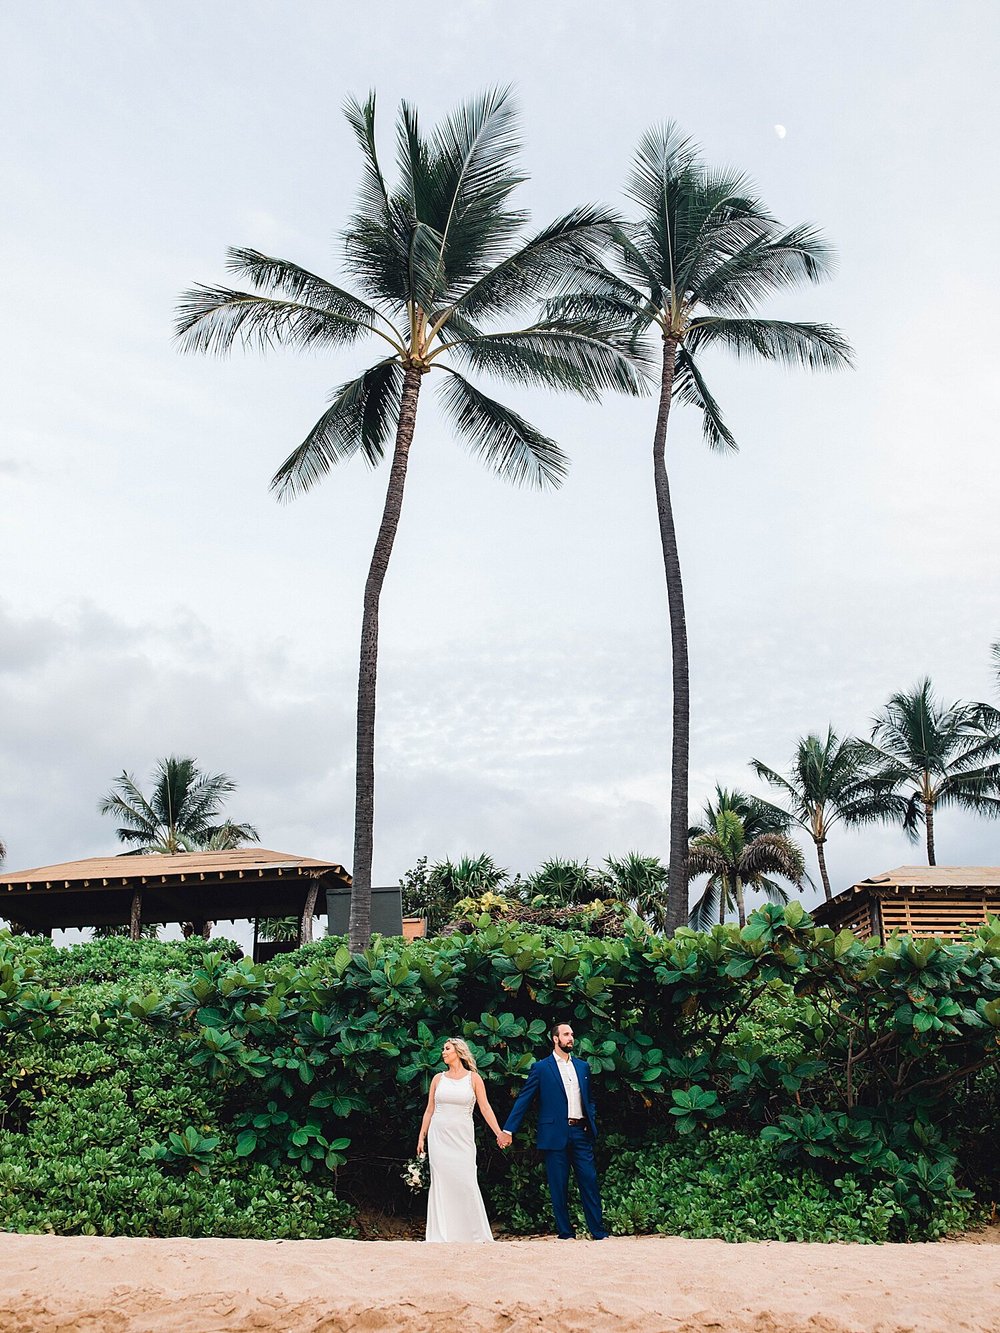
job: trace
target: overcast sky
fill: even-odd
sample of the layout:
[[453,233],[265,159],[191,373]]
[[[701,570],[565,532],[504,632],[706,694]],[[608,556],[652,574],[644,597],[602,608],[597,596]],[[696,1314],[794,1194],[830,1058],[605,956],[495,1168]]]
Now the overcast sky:
[[[267,482],[324,408],[329,390],[375,358],[365,345],[337,355],[181,356],[170,339],[176,297],[195,281],[219,282],[228,245],[253,246],[339,279],[338,236],[354,204],[360,157],[340,109],[346,96],[377,89],[386,159],[398,100],[415,101],[427,124],[485,86],[515,84],[530,178],[519,197],[538,225],[586,200],[618,204],[635,143],[651,123],[674,118],[711,161],[747,171],[782,221],[818,223],[840,254],[832,281],[785,295],[768,313],[838,324],[856,347],[856,371],[824,376],[709,360],[710,382],[742,447],[736,458],[709,455],[691,410],[675,411],[668,448],[688,609],[692,680],[692,811],[718,782],[754,789],[748,759],[785,767],[799,734],[828,726],[861,733],[889,694],[928,674],[946,698],[996,698],[988,645],[999,636],[996,519],[1000,502],[996,334],[1000,10],[992,1],[848,0],[841,4],[641,2],[378,4],[10,0],[0,8],[0,827],[10,871],[117,850],[97,802],[123,768],[145,782],[158,757],[175,752],[238,780],[231,815],[257,824],[264,847],[350,862],[353,843],[353,728],[361,596],[388,475],[355,461],[290,506],[274,503]],[[428,402],[422,406],[399,534],[382,601],[374,881],[392,884],[416,859],[485,851],[523,873],[548,855],[600,859],[634,849],[666,856],[669,783],[669,639],[649,458],[655,404],[610,398],[598,407],[536,392],[505,396],[568,450],[573,469],[559,493],[511,490],[462,452]],[[921,857],[895,830],[836,834],[827,850],[834,888]],[[1000,864],[999,828],[943,813],[937,835],[942,864]]]

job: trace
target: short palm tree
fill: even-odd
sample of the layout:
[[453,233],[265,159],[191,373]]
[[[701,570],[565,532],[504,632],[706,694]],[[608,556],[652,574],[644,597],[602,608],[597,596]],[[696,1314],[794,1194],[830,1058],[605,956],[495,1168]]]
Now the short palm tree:
[[689,922],[694,929],[706,930],[717,920],[722,924],[728,911],[735,909],[741,928],[746,922],[745,895],[746,890],[761,892],[771,901],[788,902],[788,893],[774,876],[788,880],[796,887],[801,886],[805,871],[801,850],[785,834],[765,831],[748,838],[743,821],[733,809],[723,809],[717,815],[714,829],[697,834],[689,843],[688,867],[691,880],[707,874],[708,878],[704,892],[690,912]]
[[577,208],[523,241],[517,238],[527,216],[509,206],[510,195],[525,178],[514,164],[519,147],[510,91],[500,88],[471,101],[426,136],[412,107],[402,104],[397,127],[398,186],[390,190],[376,150],[374,94],[363,105],[349,101],[345,113],[361,148],[364,170],[359,205],[343,237],[346,269],[358,286],[353,293],[289,262],[243,248],[229,251],[229,269],[261,290],[199,287],[183,296],[177,329],[183,348],[225,354],[237,340],[266,349],[276,343],[318,350],[350,345],[367,335],[382,344],[382,358],[333,392],[331,404],[280,468],[271,483],[281,499],[306,491],[334,466],[360,453],[368,464],[377,465],[391,444],[391,463],[384,507],[364,593],[358,692],[355,827],[350,944],[355,951],[369,942],[374,808],[374,752],[379,601],[399,521],[419,398],[425,375],[437,373],[441,406],[470,450],[508,481],[542,487],[559,485],[568,463],[558,444],[469,381],[461,370],[491,374],[518,384],[572,391],[592,399],[607,388],[636,393],[646,386],[627,337],[614,322],[563,315],[521,318],[557,289],[572,266],[590,267],[607,241],[613,217],[601,207]]
[[782,796],[785,816],[807,831],[815,846],[825,897],[829,900],[832,896],[824,849],[831,828],[838,823],[853,827],[884,821],[902,820],[904,804],[897,794],[895,777],[882,771],[880,757],[871,745],[854,737],[840,738],[830,725],[825,739],[816,733],[800,737],[789,773],[783,776],[757,759],[750,760],[754,771]]
[[788,814],[771,804],[738,789],[726,789],[717,784],[714,795],[707,798],[702,809],[701,819],[689,828],[689,839],[713,832],[719,815],[724,812],[734,813],[741,819],[746,837],[751,838],[763,833],[788,833],[792,820]]
[[595,318],[631,318],[634,332],[651,331],[661,348],[660,393],[653,437],[653,475],[670,621],[672,664],[672,735],[669,882],[674,889],[669,910],[672,929],[686,918],[689,739],[689,664],[683,586],[665,453],[668,420],[673,401],[700,411],[705,441],[713,450],[735,450],[737,445],[702,374],[701,353],[720,347],[739,357],[828,370],[849,366],[851,354],[845,338],[830,325],[761,318],[755,313],[765,296],[800,282],[821,280],[831,269],[831,252],[815,229],[807,225],[785,228],[768,211],[747,178],[728,169],[717,171],[702,165],[695,146],[671,124],[649,130],[638,147],[627,192],[637,211],[637,220],[618,234],[613,271],[579,273],[579,288],[552,308]]
[[111,792],[100,801],[99,812],[120,820],[116,833],[119,840],[129,846],[128,855],[155,853],[172,854],[201,850],[234,848],[246,842],[258,842],[258,834],[252,826],[220,818],[222,803],[236,788],[236,783],[226,774],[203,774],[194,759],[171,756],[158,762],[152,776],[153,788],[147,799],[132,776],[125,772],[113,782]]
[[954,807],[992,818],[1000,817],[1000,712],[987,704],[959,701],[946,706],[936,699],[930,679],[924,678],[909,692],[895,693],[875,717],[872,735],[878,754],[904,800],[903,827],[911,841],[917,841],[921,823],[924,827],[928,865],[936,865],[935,816],[938,809]]

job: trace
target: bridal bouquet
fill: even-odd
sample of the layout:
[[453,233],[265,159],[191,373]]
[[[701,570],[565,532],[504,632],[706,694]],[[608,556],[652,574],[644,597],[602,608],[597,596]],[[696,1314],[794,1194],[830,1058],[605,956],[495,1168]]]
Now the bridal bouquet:
[[402,1174],[403,1181],[412,1191],[417,1192],[427,1189],[429,1185],[429,1173],[428,1160],[426,1154],[422,1154],[409,1160],[406,1164]]

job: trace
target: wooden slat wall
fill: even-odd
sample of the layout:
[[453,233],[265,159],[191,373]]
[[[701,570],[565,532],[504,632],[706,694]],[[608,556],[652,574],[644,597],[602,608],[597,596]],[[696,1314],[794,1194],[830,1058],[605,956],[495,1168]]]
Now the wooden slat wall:
[[958,939],[970,933],[985,921],[988,915],[1000,913],[1000,894],[986,895],[972,891],[961,895],[931,895],[894,894],[879,898],[884,935],[888,936],[895,930],[919,937],[935,937]]
[[849,929],[861,939],[867,939],[878,932],[873,917],[873,905],[866,899],[861,899],[848,911],[841,916],[835,924],[831,921],[831,926],[838,930]]

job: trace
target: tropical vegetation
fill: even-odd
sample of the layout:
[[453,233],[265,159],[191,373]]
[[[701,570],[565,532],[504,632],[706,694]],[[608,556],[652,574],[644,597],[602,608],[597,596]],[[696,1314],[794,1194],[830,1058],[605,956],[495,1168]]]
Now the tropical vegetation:
[[790,772],[784,776],[755,758],[751,762],[752,767],[784,800],[783,813],[806,831],[814,844],[825,897],[830,900],[832,893],[824,847],[830,831],[837,823],[857,827],[881,821],[903,821],[904,803],[896,793],[897,780],[896,771],[886,771],[879,755],[871,745],[850,736],[842,738],[829,726],[825,738],[813,733],[798,739]]
[[542,488],[560,484],[568,462],[558,445],[515,411],[490,397],[463,373],[489,374],[514,384],[569,391],[593,400],[606,390],[640,393],[646,382],[630,339],[616,314],[539,313],[539,305],[577,271],[595,264],[616,219],[605,207],[577,207],[524,239],[525,212],[510,205],[511,195],[524,180],[511,90],[498,88],[466,103],[428,134],[411,105],[402,103],[397,122],[397,186],[390,187],[376,148],[376,97],[346,103],[345,113],[362,153],[363,177],[357,208],[343,236],[343,260],[357,290],[348,290],[286,260],[248,249],[230,249],[227,267],[256,290],[201,285],[183,295],[176,329],[183,348],[225,354],[235,345],[331,350],[371,337],[381,345],[381,358],[333,392],[331,404],[278,470],[271,484],[281,499],[305,492],[337,465],[359,454],[372,466],[392,452],[385,502],[364,592],[358,688],[355,823],[350,931],[352,948],[361,949],[369,939],[374,816],[374,755],[380,598],[399,524],[423,378],[434,372],[439,382],[439,402],[460,440],[488,466],[508,481]]
[[672,726],[669,878],[672,889],[667,917],[673,929],[687,918],[688,796],[690,708],[688,640],[681,570],[665,449],[670,411],[674,401],[700,411],[705,441],[715,451],[736,450],[736,442],[703,375],[702,354],[717,347],[740,357],[826,370],[847,367],[851,359],[849,344],[830,325],[763,318],[757,312],[764,298],[799,283],[818,281],[829,273],[833,259],[829,247],[812,226],[785,227],[771,214],[747,177],[729,169],[715,170],[701,162],[698,148],[672,124],[649,130],[637,148],[627,193],[636,211],[635,220],[617,231],[610,266],[580,271],[578,290],[555,303],[553,310],[585,317],[629,320],[635,334],[652,333],[660,350],[660,390],[653,437],[653,476],[670,621],[672,673]]
[[938,810],[955,808],[990,818],[1000,817],[1000,711],[987,704],[962,701],[946,704],[938,701],[929,678],[924,678],[912,690],[895,693],[875,717],[872,736],[876,751],[903,798],[902,826],[910,840],[916,842],[923,826],[928,865],[936,865],[935,821]]
[[704,891],[690,913],[690,924],[697,929],[708,929],[715,920],[722,924],[730,910],[735,910],[740,926],[746,925],[745,895],[748,890],[763,893],[771,902],[788,903],[788,893],[778,880],[783,879],[800,888],[806,872],[801,851],[783,832],[770,829],[756,832],[732,805],[727,807],[720,800],[713,824],[696,831],[689,845],[688,874],[692,880],[707,875]]
[[147,798],[132,775],[124,771],[113,783],[111,791],[100,801],[99,811],[120,821],[115,834],[130,849],[123,855],[174,854],[199,850],[228,850],[260,839],[253,825],[222,818],[221,807],[237,785],[228,774],[203,774],[194,758],[171,756],[158,761],[152,775],[152,790]]
[[666,928],[666,868],[657,857],[631,851],[620,857],[608,856],[599,868],[588,862],[558,857],[546,858],[536,870],[525,877],[512,875],[485,852],[453,861],[447,857],[430,865],[425,855],[400,880],[403,914],[424,918],[429,934],[438,931],[463,913],[471,902],[483,905],[481,909],[511,918],[512,912],[521,919],[541,920],[547,911],[555,911],[552,921],[569,919],[575,908],[602,909],[607,905],[635,912],[655,930]]
[[[100,813],[121,820],[115,835],[130,848],[123,855],[158,854],[171,855],[209,850],[229,850],[260,839],[254,826],[222,817],[222,805],[237,785],[227,773],[203,774],[194,758],[171,756],[158,761],[152,775],[153,787],[148,797],[143,794],[133,775],[123,772],[99,805]],[[157,938],[156,926],[133,919],[130,924],[94,927],[94,938],[132,937]],[[199,931],[207,939],[214,923],[208,920],[182,922],[185,938]]]
[[[552,1016],[570,1017],[599,1091],[607,1208],[616,1230],[750,1238],[892,1240],[933,1237],[963,1226],[1000,1193],[995,1156],[978,1150],[994,1114],[1000,1031],[1000,924],[993,921],[961,944],[893,938],[883,949],[814,925],[798,905],[768,904],[737,926],[663,937],[626,912],[620,938],[480,920],[472,932],[413,942],[377,938],[358,954],[341,937],[320,940],[268,966],[254,966],[224,942],[163,944],[109,940],[58,950],[43,942],[0,935],[3,1018],[0,1034],[0,1225],[6,1229],[115,1234],[281,1236],[372,1234],[373,1210],[419,1211],[398,1178],[409,1146],[399,1127],[417,1122],[444,1035],[463,1035],[476,1055],[500,1114],[545,1042]],[[546,1225],[543,1182],[533,1153],[481,1154],[488,1204],[501,1232],[532,1232]]]

